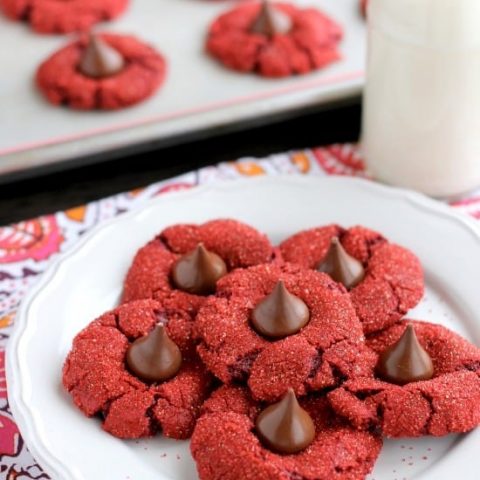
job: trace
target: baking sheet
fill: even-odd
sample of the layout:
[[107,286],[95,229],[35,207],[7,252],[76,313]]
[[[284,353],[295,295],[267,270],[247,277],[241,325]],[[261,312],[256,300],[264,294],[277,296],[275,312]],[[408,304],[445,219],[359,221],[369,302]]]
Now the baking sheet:
[[293,0],[297,5],[318,7],[339,21],[345,29],[345,38],[341,45],[343,60],[320,71],[308,75],[281,79],[265,79],[258,76],[229,71],[204,53],[204,38],[209,24],[220,13],[233,7],[239,1],[187,0],[131,0],[130,8],[120,20],[99,26],[98,30],[132,34],[152,44],[164,54],[168,62],[168,75],[165,85],[150,100],[132,108],[114,112],[85,112],[50,106],[34,88],[33,79],[37,64],[71,39],[64,36],[45,36],[35,34],[25,25],[0,17],[0,57],[3,73],[0,78],[0,174],[73,159],[138,144],[202,130],[214,133],[216,129],[243,121],[292,111],[305,106],[319,105],[358,94],[362,88],[365,51],[365,30],[364,21],[359,13],[358,0]]

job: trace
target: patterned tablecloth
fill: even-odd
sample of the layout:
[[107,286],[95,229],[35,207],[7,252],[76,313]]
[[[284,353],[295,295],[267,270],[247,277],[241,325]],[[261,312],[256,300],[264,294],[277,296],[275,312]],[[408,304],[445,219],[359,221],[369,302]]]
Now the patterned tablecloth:
[[[69,250],[81,236],[103,221],[143,205],[153,197],[175,190],[191,188],[197,185],[249,176],[297,173],[308,175],[349,175],[367,177],[362,160],[354,145],[333,145],[333,146],[274,155],[264,159],[247,158],[206,168],[126,193],[121,194],[75,208],[0,228],[0,479],[49,479],[47,475],[31,456],[20,434],[10,411],[7,395],[8,391],[5,376],[5,353],[19,303],[26,292],[59,253]],[[452,204],[457,209],[470,214],[480,220],[480,191],[466,199]]]

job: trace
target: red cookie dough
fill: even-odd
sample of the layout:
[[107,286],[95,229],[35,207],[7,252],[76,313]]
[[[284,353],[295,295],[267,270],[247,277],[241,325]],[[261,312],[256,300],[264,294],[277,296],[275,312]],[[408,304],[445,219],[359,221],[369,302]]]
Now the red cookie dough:
[[276,480],[280,479],[325,480],[362,480],[372,469],[381,449],[382,442],[379,436],[365,431],[356,431],[340,420],[335,419],[325,398],[306,398],[300,400],[302,407],[309,412],[315,423],[316,435],[314,442],[306,449],[298,454],[286,455],[277,454],[264,447],[254,433],[254,421],[261,407],[249,397],[245,389],[223,386],[213,394],[204,406],[204,414],[198,421],[191,442],[191,452],[197,464],[198,473],[201,480]]
[[55,105],[65,105],[75,109],[88,110],[99,109],[110,110],[124,108],[140,102],[152,95],[160,86],[164,80],[166,72],[166,64],[164,58],[151,47],[130,36],[104,34],[99,36],[123,55],[126,61],[126,67],[117,74],[102,79],[92,78],[85,75],[78,70],[78,65],[84,48],[88,40],[86,36],[72,43],[58,51],[41,64],[36,75],[36,81],[39,88],[48,100]]
[[[151,436],[161,429],[167,437],[182,439],[190,437],[202,404],[210,391],[211,378],[195,354],[191,333],[192,324],[190,318],[184,314],[169,311],[161,303],[151,300],[142,300],[126,304],[106,313],[94,321],[75,337],[72,348],[65,362],[63,370],[63,385],[72,396],[74,403],[87,416],[99,415],[102,419],[104,430],[119,438],[137,438]],[[162,383],[146,384],[129,372],[125,365],[125,356],[130,343],[139,337],[148,334],[159,321],[165,324],[168,335],[180,348],[184,357],[181,369],[175,377]]]
[[[467,432],[480,424],[480,350],[458,335],[442,326],[425,322],[411,321],[414,325],[417,336],[420,342],[432,358],[434,366],[434,376],[431,380],[411,383],[404,386],[399,386],[379,380],[360,379],[346,382],[338,389],[328,394],[329,401],[337,413],[346,418],[356,427],[362,429],[379,429],[386,437],[417,437],[425,435],[442,436],[451,433]],[[384,331],[369,337],[366,342],[375,352],[380,353],[398,340],[403,333],[409,321],[402,320]]]
[[[261,265],[242,270],[236,270],[220,280],[217,285],[217,296],[208,299],[199,311],[195,321],[195,331],[199,338],[198,352],[210,371],[225,383],[244,382],[248,380],[248,384],[255,398],[273,402],[283,396],[290,386],[297,395],[303,395],[310,391],[317,391],[337,386],[346,379],[372,375],[376,356],[364,345],[362,328],[345,288],[332,281],[327,275],[294,265],[274,263]],[[250,323],[251,310],[271,292],[279,280],[283,281],[288,290],[306,303],[310,312],[310,321],[300,332],[280,340],[269,340],[256,333]]]
[[308,268],[314,269],[327,253],[332,237],[337,236],[348,253],[362,262],[366,270],[365,279],[349,292],[358,316],[362,322],[365,333],[375,332],[389,326],[402,317],[421,300],[424,292],[424,283],[423,272],[420,262],[414,254],[405,248],[389,243],[380,233],[358,226],[348,229],[344,229],[335,224],[304,231],[291,236],[280,245],[280,251],[286,261],[296,263]]
[[123,13],[130,1],[127,0],[12,0],[0,0],[0,7],[10,19],[29,22],[34,30],[40,33],[66,33],[89,30],[95,23],[111,20]]
[[227,219],[209,221],[201,225],[186,224],[169,227],[164,230],[154,239],[138,251],[125,279],[122,302],[126,302],[141,298],[157,298],[169,306],[189,312],[194,316],[207,297],[187,293],[175,288],[172,284],[170,279],[171,269],[176,260],[183,254],[193,250],[202,241],[206,248],[220,256],[226,264],[229,270],[241,267],[245,267],[271,261],[274,255],[274,250],[266,236],[249,226],[238,221]]
[[210,27],[206,45],[208,52],[229,68],[243,72],[255,72],[267,77],[282,77],[297,74],[303,74],[323,67],[341,58],[337,47],[343,35],[341,27],[326,15],[314,8],[300,9],[293,5],[285,3],[275,3],[276,8],[280,9],[290,17],[293,25],[291,30],[285,34],[278,34],[270,38],[264,35],[249,32],[250,27],[257,17],[261,4],[257,2],[240,6],[220,16]]

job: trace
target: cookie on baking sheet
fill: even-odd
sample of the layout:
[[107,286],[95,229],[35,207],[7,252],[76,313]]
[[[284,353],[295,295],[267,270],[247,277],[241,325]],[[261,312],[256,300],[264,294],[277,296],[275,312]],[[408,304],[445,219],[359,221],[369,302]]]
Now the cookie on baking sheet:
[[233,269],[269,262],[274,258],[274,249],[266,236],[250,226],[235,220],[221,219],[207,222],[201,225],[185,224],[174,225],[165,229],[155,238],[138,251],[125,278],[122,302],[143,298],[155,298],[172,308],[180,309],[194,315],[209,295],[215,291],[216,281],[229,271]]
[[[440,325],[417,321],[401,320],[385,330],[367,337],[367,345],[380,355],[392,346],[398,345],[400,338],[406,338],[407,326],[411,325],[416,333],[419,343],[431,358],[433,369],[426,379],[399,384],[384,380],[381,376],[373,380],[364,379],[348,381],[340,388],[328,394],[329,400],[336,413],[347,419],[357,428],[378,430],[388,437],[417,437],[425,435],[442,436],[451,433],[461,433],[469,431],[480,424],[480,349],[450,330]],[[394,360],[397,366],[402,363],[399,359],[406,351],[403,344],[401,355]],[[418,362],[420,358],[417,351],[412,357],[414,362]],[[403,363],[403,367],[411,368],[411,361]]]
[[[361,270],[356,281],[350,284],[350,295],[358,316],[362,323],[365,334],[380,330],[392,324],[403,316],[421,300],[424,292],[424,283],[423,270],[417,257],[407,249],[391,243],[379,233],[360,226],[345,229],[336,225],[329,225],[300,232],[283,241],[279,248],[285,261],[296,263],[308,268],[326,271],[324,262],[333,246],[338,256],[330,263],[360,262]],[[351,273],[355,265],[347,265],[342,273]],[[332,239],[339,240],[332,246]]]
[[242,72],[254,72],[267,77],[282,77],[298,74],[304,74],[323,67],[340,59],[338,45],[343,35],[341,27],[333,20],[319,10],[312,8],[303,9],[288,3],[272,3],[263,1],[241,5],[217,18],[210,27],[206,43],[206,50],[227,67]]
[[315,429],[314,438],[308,446],[298,453],[286,454],[278,454],[261,441],[255,430],[255,425],[261,411],[265,406],[254,401],[242,387],[221,386],[204,405],[203,414],[198,421],[192,437],[191,451],[196,463],[200,480],[228,480],[249,479],[276,480],[282,478],[312,480],[342,480],[363,479],[372,469],[381,449],[382,441],[377,434],[355,430],[343,421],[335,418],[325,398],[307,397],[299,401],[300,405],[312,419]]
[[129,0],[11,0],[0,0],[0,7],[10,19],[29,22],[34,30],[40,33],[64,33],[85,31],[97,23],[113,19],[122,14],[128,5]]
[[[104,430],[119,438],[138,438],[151,436],[160,430],[168,437],[182,439],[190,437],[202,403],[210,392],[211,377],[196,355],[191,334],[191,321],[189,317],[178,312],[171,312],[155,300],[142,300],[126,304],[104,314],[90,324],[76,336],[63,368],[63,385],[71,395],[76,406],[87,416],[101,416]],[[152,368],[148,356],[152,351],[145,339],[154,340],[163,370],[160,377]],[[162,332],[155,337],[155,332]]]
[[164,81],[166,73],[166,63],[161,54],[151,47],[131,36],[107,34],[85,36],[58,51],[41,64],[37,71],[36,82],[39,88],[48,101],[55,105],[62,105],[81,110],[109,110],[125,108],[147,99],[159,88]]
[[216,296],[207,300],[199,311],[195,321],[195,335],[199,337],[198,352],[208,369],[225,383],[247,382],[255,398],[267,401],[274,401],[283,395],[290,386],[297,395],[336,387],[348,378],[354,378],[362,376],[372,377],[375,364],[375,355],[364,345],[362,328],[346,289],[341,285],[331,280],[327,275],[290,264],[272,263],[236,270],[218,281]]

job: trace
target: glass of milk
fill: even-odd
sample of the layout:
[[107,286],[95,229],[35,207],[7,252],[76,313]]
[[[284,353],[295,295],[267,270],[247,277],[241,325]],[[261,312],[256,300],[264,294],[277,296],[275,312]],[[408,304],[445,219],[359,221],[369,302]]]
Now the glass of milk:
[[370,0],[368,16],[369,20],[369,44],[366,87],[364,98],[362,146],[368,168],[375,178],[391,184],[412,188],[433,196],[446,197],[459,195],[480,186],[480,0]]

